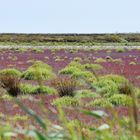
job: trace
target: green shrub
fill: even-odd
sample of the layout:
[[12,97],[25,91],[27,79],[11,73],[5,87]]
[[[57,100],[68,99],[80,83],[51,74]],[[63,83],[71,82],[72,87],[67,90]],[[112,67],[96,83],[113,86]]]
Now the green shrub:
[[40,61],[37,61],[23,73],[22,77],[27,80],[47,80],[53,78],[55,76],[53,72],[52,71],[51,65],[50,67],[49,65],[44,63]]
[[110,103],[107,99],[101,98],[99,99],[95,99],[95,100],[88,103],[87,106],[98,107],[113,107],[112,103]]
[[67,66],[67,67],[71,67],[72,66],[82,70],[84,70],[84,67],[80,62],[76,61],[71,61]]
[[33,48],[32,50],[35,52],[39,53],[43,53],[44,51],[44,49],[42,48]]
[[28,50],[28,48],[18,48],[18,51],[21,52],[27,52]]
[[102,63],[106,62],[106,59],[100,58],[98,58],[94,61],[97,63]]
[[[80,78],[85,79],[93,78],[95,76],[89,71],[75,71],[72,75],[72,77],[76,78]],[[95,77],[95,79],[96,79],[96,78]]]
[[130,96],[125,95],[121,94],[118,94],[114,95],[107,100],[113,104],[113,105],[117,105],[118,107],[118,105],[127,106],[132,104],[132,100]]
[[100,79],[100,80],[96,82],[93,84],[92,83],[92,87],[96,88],[97,93],[99,93],[104,96],[111,96],[111,95],[119,93],[118,91],[118,87],[113,81],[106,79]]
[[22,94],[51,94],[49,95],[54,94],[56,94],[56,90],[54,88],[46,86],[43,86],[39,87],[41,86],[36,86],[29,84],[21,84],[20,86],[20,90]]
[[14,68],[9,69],[11,68],[7,69],[0,70],[0,75],[3,76],[19,76],[20,77],[21,76],[21,72],[18,70]]
[[114,75],[110,74],[110,75],[101,76],[98,81],[94,82],[92,85],[92,87],[96,88],[97,92],[101,94],[101,95],[108,96],[112,96],[112,95],[120,93],[120,85],[121,85],[126,82],[128,82],[126,81],[128,80],[123,77],[118,75]]
[[76,71],[82,71],[77,68],[73,66],[70,67],[66,67],[59,72],[61,74],[72,74]]
[[124,83],[128,81],[125,77],[118,75],[112,74],[107,75],[103,76],[99,79],[105,79],[113,81],[114,83],[119,84]]
[[118,48],[117,47],[116,52],[121,53],[125,52],[125,49],[123,48]]
[[[85,70],[82,70],[72,66],[71,67],[67,67],[61,70],[60,73],[61,74],[70,74],[72,77],[77,78],[90,79],[94,79],[95,80],[96,79],[93,73],[89,71]],[[97,66],[95,69],[101,69],[99,67],[97,68]]]
[[69,63],[65,68],[58,72],[61,74],[70,74],[73,78],[82,79],[88,82],[92,82],[96,80],[97,79],[95,71],[97,70],[101,70],[103,67],[101,65],[97,64],[80,64],[80,63],[76,61],[73,61]]
[[113,59],[113,62],[117,64],[122,64],[123,62],[123,60],[119,58],[120,59]]
[[94,91],[88,90],[79,90],[75,92],[75,97],[80,98],[95,98],[100,97],[100,95],[93,92]]
[[134,88],[134,92],[137,98],[140,98],[140,88]]
[[40,86],[42,87],[38,86],[37,85],[35,92],[35,94],[39,93],[44,94],[49,94],[50,95],[58,93],[57,92],[54,88],[46,86]]
[[63,98],[59,98],[55,100],[54,100],[52,104],[56,106],[66,106],[64,107],[71,106],[79,106],[80,104],[79,100],[75,98],[71,97],[61,97]]
[[37,87],[30,84],[21,84],[20,87],[21,94],[33,94],[35,92],[36,88]]

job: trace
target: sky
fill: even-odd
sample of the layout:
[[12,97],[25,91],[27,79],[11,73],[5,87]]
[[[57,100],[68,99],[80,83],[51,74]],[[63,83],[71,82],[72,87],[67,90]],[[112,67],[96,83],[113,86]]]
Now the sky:
[[140,0],[0,0],[0,33],[123,33],[136,32],[140,32]]

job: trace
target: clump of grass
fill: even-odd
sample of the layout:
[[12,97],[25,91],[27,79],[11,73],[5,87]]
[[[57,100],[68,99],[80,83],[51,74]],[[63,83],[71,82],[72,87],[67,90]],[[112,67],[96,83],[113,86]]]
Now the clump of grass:
[[106,59],[101,58],[97,58],[94,62],[98,63],[102,63],[107,62]]
[[124,77],[119,75],[113,74],[109,74],[104,76],[103,76],[99,79],[105,79],[110,80],[117,84],[119,84],[129,81]]
[[22,73],[18,70],[14,68],[8,68],[10,69],[6,69],[0,70],[0,75],[3,76],[19,76],[20,77]]
[[30,84],[21,84],[20,87],[21,94],[33,94],[35,92],[36,88],[36,87]]
[[92,86],[92,87],[96,88],[97,92],[101,94],[103,96],[111,96],[115,94],[119,94],[120,92],[120,85],[121,85],[126,82],[127,82],[127,78],[126,80],[123,76],[115,75],[109,74],[111,75],[107,75],[99,77],[99,80],[93,83]]
[[80,62],[76,61],[72,61],[66,66],[68,67],[72,67],[70,66],[76,67],[82,70],[84,70],[84,68]]
[[125,49],[123,48],[118,48],[117,47],[116,52],[121,53],[125,52]]
[[57,92],[54,88],[47,86],[37,86],[34,94],[39,94],[37,93],[46,94],[53,95],[57,93]]
[[102,96],[110,96],[114,94],[118,94],[118,87],[113,81],[105,79],[101,79],[103,80],[100,80],[96,82],[93,84],[92,83],[92,87],[96,89],[96,92],[100,94]]
[[137,63],[133,61],[132,61],[128,64],[131,65],[136,65]]
[[56,90],[54,88],[46,86],[37,86],[29,84],[21,84],[20,86],[20,90],[21,94],[26,94],[24,95],[29,94],[33,95],[36,94],[50,94],[48,95],[56,94]]
[[80,71],[74,71],[74,74],[73,72],[72,77],[76,78],[79,79],[77,78],[85,79],[89,79],[93,78],[95,80],[96,79],[94,75],[92,75],[94,74],[89,71],[82,71],[78,70]]
[[82,79],[88,82],[91,82],[96,80],[97,79],[96,72],[97,71],[102,69],[103,67],[101,65],[97,64],[88,64],[88,63],[86,64],[82,64],[76,61],[73,61],[69,63],[65,68],[58,72],[61,74],[68,74],[72,76],[73,78]]
[[117,64],[122,64],[123,62],[124,61],[120,58],[118,59],[113,59],[113,62]]
[[126,95],[121,94],[117,94],[112,96],[108,99],[109,101],[110,102],[114,105],[117,106],[119,105],[126,106],[132,105],[132,101],[131,97]]
[[87,102],[87,106],[96,107],[106,107],[104,108],[109,107],[113,107],[112,103],[111,103],[107,100],[104,98],[100,98],[102,99],[95,99],[95,100],[88,103]]
[[32,50],[35,52],[39,53],[43,53],[44,51],[44,49],[40,48],[33,48]]
[[77,68],[72,66],[70,67],[66,67],[60,71],[58,72],[61,74],[72,74],[76,71],[82,71]]
[[134,91],[137,98],[140,98],[140,88],[134,88]]
[[77,81],[74,79],[70,77],[60,77],[62,78],[58,78],[53,81],[52,84],[57,90],[60,97],[67,96],[71,96],[72,98],[75,94],[75,92],[74,92],[76,88],[77,84]]
[[19,90],[20,83],[20,79],[21,81],[20,77],[11,75],[12,76],[8,76],[4,75],[6,76],[0,76],[0,83],[1,87],[2,87],[7,91],[9,95],[14,96],[16,96],[20,94],[20,88]]
[[130,85],[129,81],[124,81],[126,82],[122,83],[121,84],[119,87],[119,93],[131,96],[131,94],[135,94],[133,92],[133,88],[131,84]]
[[100,95],[88,89],[84,89],[86,90],[81,90],[75,91],[75,97],[78,98],[96,98],[100,97]]
[[80,57],[76,57],[75,56],[74,61],[79,62],[82,60]]
[[53,78],[54,78],[55,75],[52,70],[51,66],[48,66],[50,65],[44,63],[40,61],[37,61],[23,73],[22,77],[27,80],[39,80],[37,79],[43,80],[47,80]]
[[52,104],[56,106],[66,106],[64,107],[73,106],[79,106],[80,105],[80,101],[78,99],[70,97],[61,97],[63,98],[59,98],[55,100],[54,100]]
[[27,52],[28,50],[29,49],[25,48],[21,47],[23,48],[18,48],[18,51],[21,52]]

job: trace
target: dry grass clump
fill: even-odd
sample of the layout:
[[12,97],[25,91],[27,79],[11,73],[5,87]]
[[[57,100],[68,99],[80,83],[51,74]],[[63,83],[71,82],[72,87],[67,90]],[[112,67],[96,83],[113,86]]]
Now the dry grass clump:
[[1,87],[5,89],[8,93],[9,95],[14,96],[18,96],[16,95],[20,94],[20,87],[19,89],[20,83],[20,79],[21,81],[20,77],[16,76],[11,76],[13,75],[9,76],[0,76],[0,83]]
[[77,82],[74,78],[68,77],[60,77],[62,78],[58,78],[53,81],[52,84],[57,90],[60,97],[67,96],[72,96],[73,97],[75,93],[74,92],[76,88],[77,84]]

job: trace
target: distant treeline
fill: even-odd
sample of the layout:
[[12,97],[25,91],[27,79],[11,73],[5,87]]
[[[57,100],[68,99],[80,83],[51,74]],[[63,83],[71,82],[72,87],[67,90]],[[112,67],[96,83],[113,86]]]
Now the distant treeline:
[[129,34],[0,34],[0,42],[4,42],[19,43],[31,43],[35,42],[42,43],[52,42],[72,43],[76,43],[74,42],[81,43],[90,43],[88,42],[97,43],[123,43],[136,42],[140,42],[140,34],[138,33],[131,33]]

